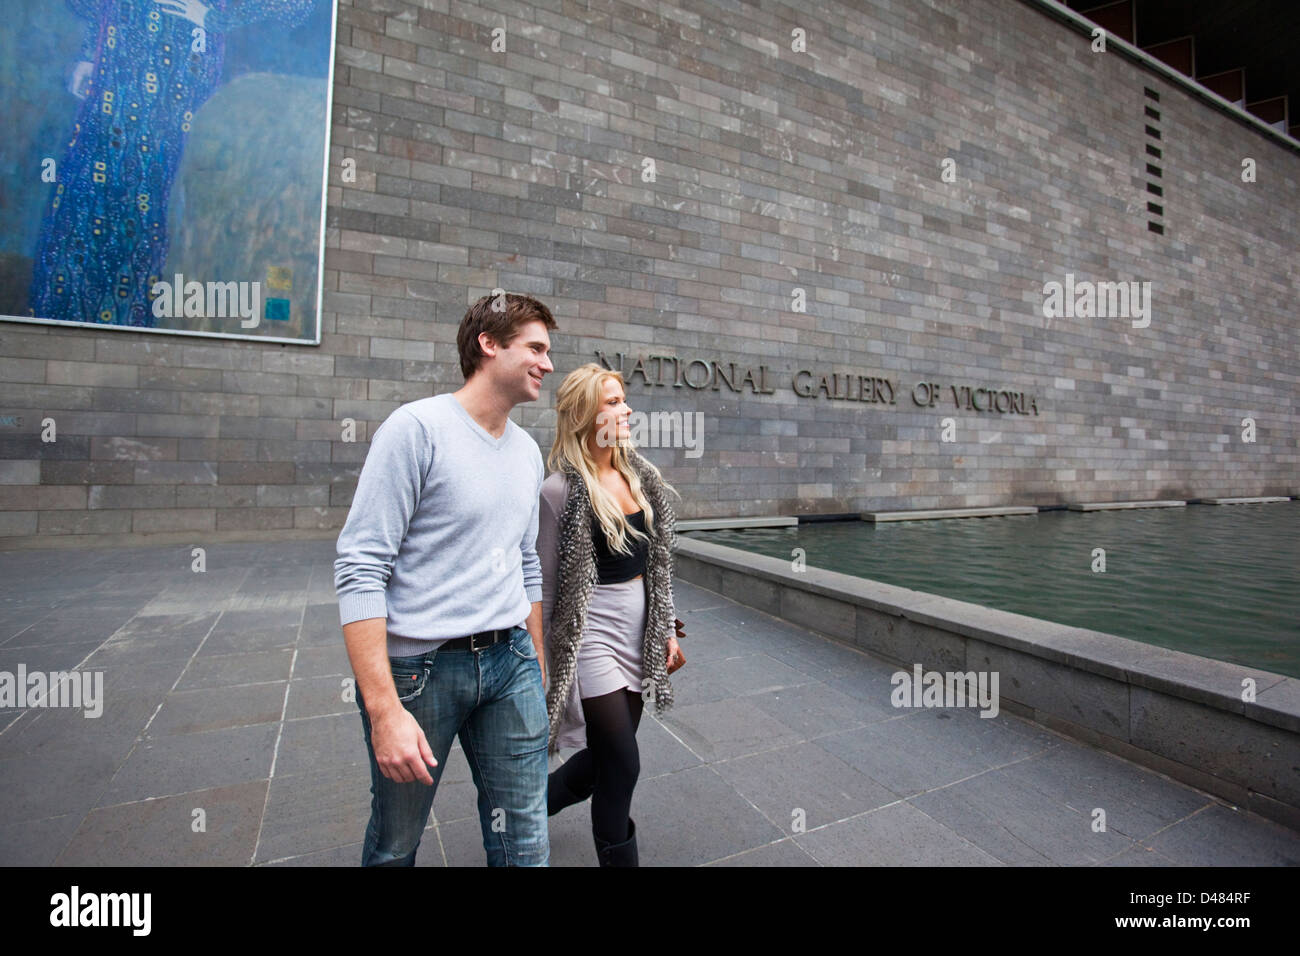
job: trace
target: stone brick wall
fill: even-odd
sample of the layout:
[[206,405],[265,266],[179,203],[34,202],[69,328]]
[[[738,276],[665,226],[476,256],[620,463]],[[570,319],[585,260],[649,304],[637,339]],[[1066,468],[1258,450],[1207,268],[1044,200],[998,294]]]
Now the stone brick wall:
[[[550,395],[564,372],[603,353],[766,366],[771,392],[632,383],[633,408],[703,414],[700,456],[669,447],[646,450],[683,494],[684,516],[753,515],[1173,497],[1297,493],[1297,264],[1300,156],[1114,53],[1094,54],[1085,38],[1017,0],[873,0],[783,5],[726,2],[341,0],[338,21],[322,345],[307,347],[0,323],[0,538],[6,546],[146,534],[189,538],[326,533],[343,522],[371,431],[399,404],[460,386],[454,333],[468,302],[496,287],[541,296],[560,322],[544,399],[515,413],[548,451]],[[1151,325],[1137,329],[1128,318],[1044,317],[1044,283],[1150,281]],[[889,380],[895,404],[795,394],[791,376],[800,369]],[[949,385],[1027,393],[1038,414],[979,412],[952,404]],[[1163,236],[1148,230],[1147,105],[1159,111]],[[941,384],[938,404],[920,408],[911,391],[921,381]],[[44,417],[57,420],[57,442],[39,440]],[[505,27],[506,52],[492,51],[492,28]],[[1242,159],[1256,160],[1256,182],[1241,181]],[[357,442],[342,441],[344,418],[357,421]],[[1256,442],[1242,441],[1243,418],[1255,420]],[[794,289],[805,289],[806,312],[792,311]],[[791,50],[796,27],[806,35],[806,53]],[[347,158],[356,160],[356,182],[340,175]]]

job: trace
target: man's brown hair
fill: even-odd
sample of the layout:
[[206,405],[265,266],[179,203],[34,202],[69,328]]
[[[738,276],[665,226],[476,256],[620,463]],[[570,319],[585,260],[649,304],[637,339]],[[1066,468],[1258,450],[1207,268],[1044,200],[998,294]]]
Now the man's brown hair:
[[[521,325],[534,321],[542,321],[548,330],[556,330],[558,327],[548,307],[532,296],[515,294],[485,295],[469,307],[461,323],[457,339],[462,373],[466,381],[477,371],[485,356],[478,342],[480,334],[487,333],[500,347],[508,347],[518,333]],[[504,302],[504,310],[499,304],[494,311],[493,304]]]

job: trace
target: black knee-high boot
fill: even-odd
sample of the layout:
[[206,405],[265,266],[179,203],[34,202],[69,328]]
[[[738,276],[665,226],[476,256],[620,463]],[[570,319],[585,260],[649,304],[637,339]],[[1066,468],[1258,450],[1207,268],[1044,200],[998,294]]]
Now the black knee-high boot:
[[625,841],[615,844],[610,844],[602,840],[592,831],[597,850],[599,866],[604,867],[639,867],[636,837],[636,830],[634,822],[629,818],[628,823],[628,836]]

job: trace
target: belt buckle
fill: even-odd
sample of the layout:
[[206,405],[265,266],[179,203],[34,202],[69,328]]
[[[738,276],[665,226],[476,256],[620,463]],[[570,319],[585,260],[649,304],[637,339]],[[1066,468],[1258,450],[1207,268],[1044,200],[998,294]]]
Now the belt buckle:
[[[470,636],[469,641],[471,650],[477,652],[485,649],[496,643],[497,631],[486,631],[477,633]],[[479,638],[484,638],[485,642],[480,645]]]

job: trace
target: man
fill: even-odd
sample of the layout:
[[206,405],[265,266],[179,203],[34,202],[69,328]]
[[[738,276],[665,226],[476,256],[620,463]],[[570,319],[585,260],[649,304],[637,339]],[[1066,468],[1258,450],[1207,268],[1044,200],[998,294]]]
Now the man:
[[372,810],[364,841],[362,865],[412,865],[452,740],[457,734],[477,788],[479,817],[489,865],[547,865],[549,858],[546,805],[548,720],[544,696],[541,573],[535,546],[543,465],[537,443],[507,417],[514,405],[538,399],[543,376],[551,371],[549,331],[557,327],[548,307],[527,295],[481,297],[465,314],[457,337],[464,384],[460,390],[402,405],[375,432],[338,545],[335,582],[371,767]]

